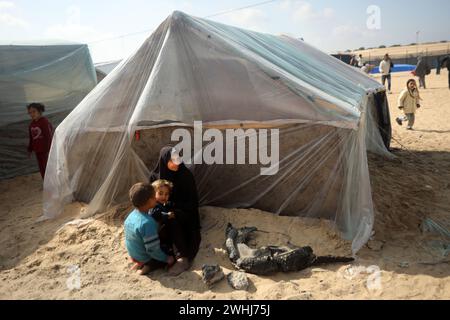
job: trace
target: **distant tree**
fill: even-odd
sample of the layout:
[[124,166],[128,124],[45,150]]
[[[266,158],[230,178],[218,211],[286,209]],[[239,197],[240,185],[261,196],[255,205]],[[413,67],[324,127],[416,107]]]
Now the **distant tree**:
[[386,46],[384,45],[380,45],[379,48],[382,49],[386,48]]
[[443,41],[440,41],[440,43],[447,43],[449,41],[445,40],[441,40]]
[[349,53],[353,51],[349,49],[348,49],[344,52]]
[[364,50],[365,50],[365,47],[361,47],[357,50],[361,50],[359,51]]
[[410,46],[414,46],[418,44],[416,43],[411,43]]
[[401,47],[401,45],[399,44],[395,44],[390,47]]

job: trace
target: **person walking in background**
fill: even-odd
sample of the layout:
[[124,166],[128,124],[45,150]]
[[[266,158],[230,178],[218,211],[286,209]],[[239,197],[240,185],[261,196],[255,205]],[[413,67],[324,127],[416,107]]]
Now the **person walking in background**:
[[449,90],[450,88],[450,55],[447,55],[447,56],[443,58],[440,64],[441,69],[443,68],[447,68],[448,72],[448,80]]
[[394,66],[392,61],[388,54],[386,54],[380,64],[379,68],[382,75],[382,83],[384,87],[387,79],[388,85],[388,91],[390,95],[392,93],[391,88],[391,71]]
[[360,55],[356,58],[357,64],[357,66],[360,68],[362,68],[365,64],[362,54],[358,54]]
[[422,57],[420,57],[419,56],[417,65],[415,71],[415,75],[420,78],[419,79],[419,88],[423,88],[426,89],[426,79],[425,81],[426,76],[430,74],[431,73],[431,69],[429,65],[426,60]]
[[437,66],[436,71],[436,75],[440,75],[441,67],[441,57],[438,57],[436,60]]

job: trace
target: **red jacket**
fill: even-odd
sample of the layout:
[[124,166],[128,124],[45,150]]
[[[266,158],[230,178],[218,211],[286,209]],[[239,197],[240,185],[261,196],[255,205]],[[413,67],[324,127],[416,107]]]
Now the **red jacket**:
[[36,121],[32,121],[29,126],[29,140],[28,151],[38,153],[48,153],[50,150],[53,134],[53,127],[46,117],[42,117]]

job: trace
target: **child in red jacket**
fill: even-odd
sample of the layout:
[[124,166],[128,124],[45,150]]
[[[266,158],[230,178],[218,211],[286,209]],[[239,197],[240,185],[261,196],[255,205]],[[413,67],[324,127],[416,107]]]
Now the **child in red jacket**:
[[48,119],[42,116],[42,115],[45,110],[45,105],[38,103],[33,103],[27,106],[28,112],[32,120],[29,126],[29,140],[28,151],[30,158],[32,152],[35,152],[39,167],[42,178],[44,179],[47,162],[52,141],[53,133],[53,129],[51,124]]

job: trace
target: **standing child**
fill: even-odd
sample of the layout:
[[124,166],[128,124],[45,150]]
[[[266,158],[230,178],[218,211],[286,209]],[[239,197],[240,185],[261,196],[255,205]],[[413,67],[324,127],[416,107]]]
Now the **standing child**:
[[167,266],[171,266],[174,262],[174,257],[166,255],[160,248],[160,242],[158,234],[158,223],[149,215],[149,211],[156,206],[155,192],[154,188],[148,183],[138,183],[131,188],[129,193],[130,199],[135,209],[129,215],[124,223],[126,248],[131,258],[135,264],[134,268],[137,269],[139,274],[144,275],[156,269],[163,268]]
[[396,120],[399,125],[402,125],[403,120],[408,122],[407,130],[412,130],[415,122],[415,114],[418,108],[420,108],[420,102],[421,98],[418,90],[416,81],[414,79],[410,79],[407,83],[407,88],[401,92],[400,96],[398,100],[398,105],[399,109],[403,111],[405,115],[404,117],[398,117]]
[[33,103],[27,106],[28,112],[32,120],[29,126],[29,140],[28,151],[30,158],[32,152],[35,152],[39,167],[42,178],[44,179],[46,167],[52,141],[53,135],[53,129],[51,124],[48,119],[42,116],[42,115],[45,110],[45,105],[38,103]]

